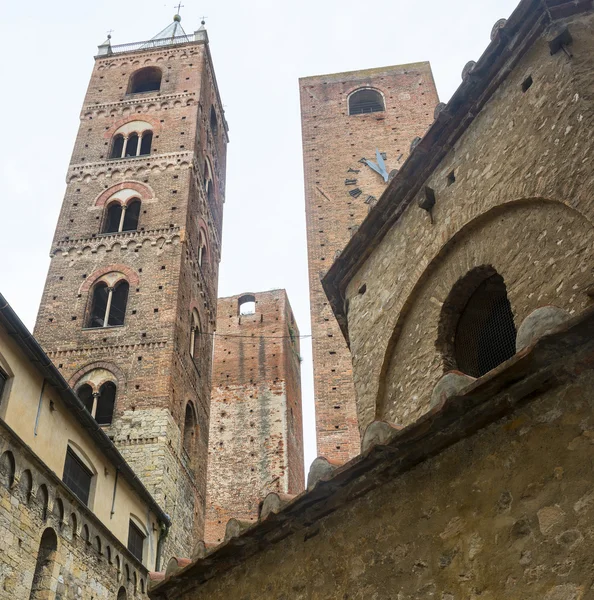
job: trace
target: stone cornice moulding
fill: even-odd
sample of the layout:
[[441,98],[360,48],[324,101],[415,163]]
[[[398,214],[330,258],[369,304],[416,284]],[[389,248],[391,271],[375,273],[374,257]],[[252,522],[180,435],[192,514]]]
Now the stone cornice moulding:
[[[129,106],[147,105],[154,104],[160,109],[160,105],[167,101],[197,96],[195,92],[184,92],[186,93],[171,94],[143,97],[122,99],[122,100],[115,102],[99,104],[92,104],[84,105],[81,110],[81,120],[93,113],[98,113],[99,111]],[[104,116],[109,116],[106,112]]]

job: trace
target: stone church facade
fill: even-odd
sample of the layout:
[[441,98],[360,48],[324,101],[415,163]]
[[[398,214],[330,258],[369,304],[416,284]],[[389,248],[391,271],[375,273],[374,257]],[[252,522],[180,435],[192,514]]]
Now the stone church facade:
[[351,352],[361,453],[342,466],[330,457],[316,458],[309,471],[307,491],[284,503],[272,495],[264,500],[258,523],[235,533],[151,590],[152,599],[297,598],[457,599],[542,598],[546,600],[576,600],[592,596],[593,511],[592,444],[594,433],[594,287],[593,140],[594,8],[591,1],[578,2],[522,0],[509,18],[496,23],[483,56],[463,68],[461,85],[447,104],[436,109],[434,121],[421,140],[411,140],[412,152],[321,281],[330,305]]

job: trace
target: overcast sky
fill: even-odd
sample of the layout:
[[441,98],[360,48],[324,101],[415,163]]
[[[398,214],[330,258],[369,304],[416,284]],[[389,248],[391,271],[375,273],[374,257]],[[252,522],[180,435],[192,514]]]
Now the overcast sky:
[[[372,0],[310,0],[290,1],[252,0],[206,0],[189,2],[181,9],[182,25],[189,34],[199,27],[201,16],[205,14],[217,78],[230,129],[222,259],[219,287],[219,296],[286,287],[302,334],[310,333],[298,83],[298,77],[430,60],[441,101],[447,101],[459,84],[464,63],[478,58],[488,44],[491,27],[500,18],[509,16],[518,0]],[[0,148],[1,217],[0,250],[0,290],[29,328],[33,326],[49,262],[48,251],[65,188],[64,180],[77,131],[80,111],[97,48],[111,28],[114,44],[150,39],[170,22],[174,13],[173,3],[161,0],[33,1],[21,4],[5,0],[0,8],[3,83],[0,98],[3,138]],[[303,396],[307,470],[316,453],[310,339],[302,339]]]

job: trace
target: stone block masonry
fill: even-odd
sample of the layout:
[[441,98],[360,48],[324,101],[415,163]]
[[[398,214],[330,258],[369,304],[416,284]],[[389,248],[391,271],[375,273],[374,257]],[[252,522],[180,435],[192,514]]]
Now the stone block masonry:
[[[343,463],[358,454],[360,446],[350,354],[333,314],[320,281],[385,188],[385,180],[360,161],[363,157],[376,161],[376,150],[385,153],[388,171],[398,170],[408,156],[411,142],[416,136],[422,136],[432,121],[438,98],[429,63],[420,63],[304,78],[300,82],[310,295],[313,342],[314,384],[318,454]],[[374,88],[382,94],[385,111],[349,115],[348,100],[351,93],[361,88]]]
[[220,542],[224,538],[226,523],[232,518],[250,522],[257,521],[260,501],[270,492],[295,494],[303,490],[304,482],[302,420],[300,376],[299,333],[285,290],[275,290],[253,294],[246,294],[219,299],[213,366],[205,539],[209,542]]

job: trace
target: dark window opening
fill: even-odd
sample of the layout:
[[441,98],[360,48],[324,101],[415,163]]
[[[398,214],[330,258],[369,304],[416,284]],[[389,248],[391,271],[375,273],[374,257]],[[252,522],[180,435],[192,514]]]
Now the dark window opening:
[[125,157],[133,157],[137,156],[138,150],[139,137],[137,133],[133,133],[129,135],[127,142],[126,147]]
[[127,205],[124,218],[123,224],[122,231],[133,231],[137,230],[141,206],[141,201],[135,199]]
[[116,135],[113,141],[112,149],[110,154],[110,158],[121,158],[122,156],[124,144],[124,139],[123,135]]
[[0,458],[0,480],[7,488],[11,488],[14,483],[15,478],[16,466],[14,455],[9,451],[5,451]]
[[160,69],[156,67],[146,67],[137,71],[131,75],[128,93],[133,94],[154,91],[159,91],[161,84],[162,74]]
[[354,115],[367,113],[380,112],[385,110],[384,105],[384,101],[381,93],[376,90],[370,89],[362,89],[353,93],[349,98],[349,115]]
[[64,469],[63,481],[72,492],[86,505],[88,505],[91,483],[93,474],[82,462],[72,450],[68,447],[67,451]]
[[8,377],[6,373],[0,369],[0,402],[2,399],[2,395],[7,383],[8,379]]
[[474,377],[480,377],[515,355],[516,330],[511,306],[507,296],[506,288],[503,278],[498,274],[494,274],[483,281],[470,297],[460,316],[456,329],[454,349],[458,369]]
[[186,406],[184,426],[184,432],[183,445],[185,450],[191,458],[193,452],[194,442],[196,425],[196,421],[193,409],[191,403],[188,403]]
[[116,393],[116,385],[111,381],[105,383],[100,387],[95,416],[95,419],[99,425],[108,425],[112,423],[113,414],[114,410]]
[[122,281],[113,289],[112,301],[108,317],[108,325],[115,326],[123,325],[125,318],[125,314],[129,290],[129,285],[126,281]]
[[122,205],[118,202],[114,202],[108,206],[104,229],[103,233],[115,233],[119,231],[120,221],[121,223]]
[[103,328],[109,293],[107,283],[101,282],[94,287],[93,291],[91,307],[87,326],[91,328],[99,327]]
[[531,76],[529,76],[523,81],[522,86],[522,92],[524,92],[524,93],[530,88],[533,83],[533,80]]
[[214,110],[214,106],[211,106],[210,113],[210,125],[212,133],[215,138],[218,136],[218,122],[215,109]]
[[88,384],[83,384],[78,390],[77,394],[79,398],[89,412],[92,413],[94,401],[92,387]]
[[143,133],[142,138],[140,150],[140,155],[148,155],[150,154],[153,136],[152,132],[148,131]]
[[141,530],[130,520],[129,524],[128,549],[138,560],[142,562],[143,558],[143,549],[144,541],[145,537]]
[[238,311],[239,315],[251,315],[255,314],[255,296],[250,294],[245,295],[240,297],[238,301]]

